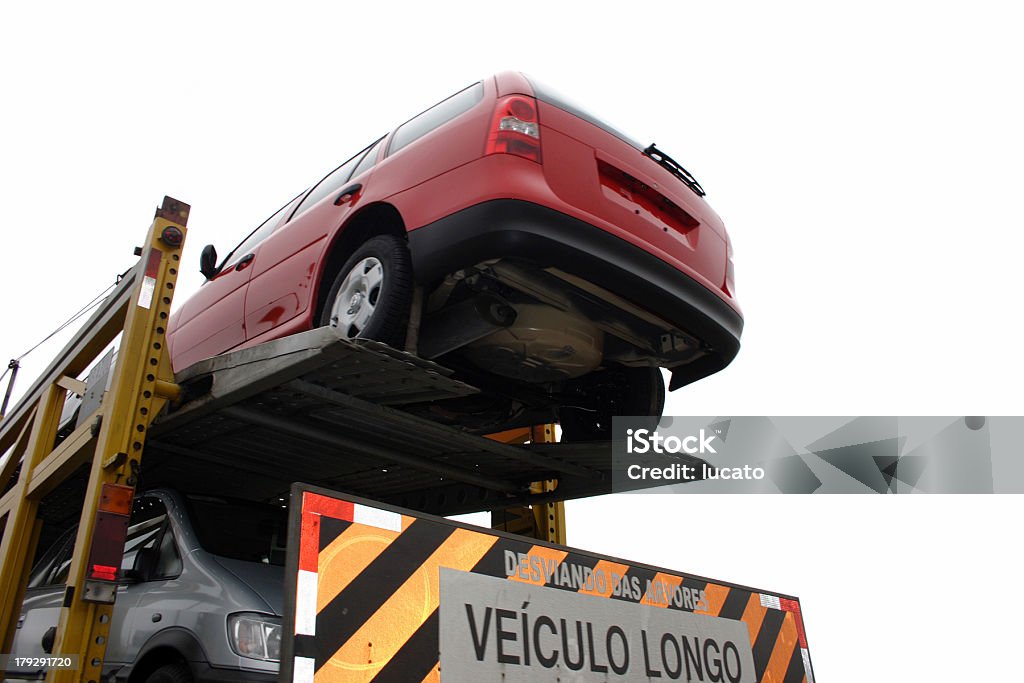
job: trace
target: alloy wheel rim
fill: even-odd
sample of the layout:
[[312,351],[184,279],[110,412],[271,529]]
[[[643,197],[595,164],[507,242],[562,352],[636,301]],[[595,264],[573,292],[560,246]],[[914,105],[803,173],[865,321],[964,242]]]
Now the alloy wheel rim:
[[376,310],[384,280],[384,271],[381,261],[374,257],[368,257],[357,262],[347,274],[334,300],[330,319],[331,325],[337,327],[349,338],[358,337],[368,326]]

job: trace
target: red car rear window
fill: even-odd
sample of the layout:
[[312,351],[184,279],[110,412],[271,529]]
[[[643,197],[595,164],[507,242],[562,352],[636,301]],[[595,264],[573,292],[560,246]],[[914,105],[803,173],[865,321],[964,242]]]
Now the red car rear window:
[[482,99],[484,91],[483,84],[478,82],[453,95],[420,114],[399,127],[390,142],[388,154],[393,154],[445,123],[459,115],[469,110]]
[[571,100],[555,90],[531,77],[526,77],[534,91],[535,97],[549,104],[572,114],[585,121],[602,129],[629,144],[642,152],[646,146],[641,144],[604,121],[586,111]]

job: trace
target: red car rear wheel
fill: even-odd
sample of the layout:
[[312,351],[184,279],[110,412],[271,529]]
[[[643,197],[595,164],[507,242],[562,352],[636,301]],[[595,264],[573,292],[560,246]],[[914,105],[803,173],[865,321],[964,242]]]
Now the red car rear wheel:
[[411,262],[408,249],[402,240],[392,235],[379,235],[366,241],[352,254],[340,270],[330,290],[319,321],[320,325],[337,327],[348,338],[367,338],[384,342],[396,348],[404,347],[408,316],[413,286]]

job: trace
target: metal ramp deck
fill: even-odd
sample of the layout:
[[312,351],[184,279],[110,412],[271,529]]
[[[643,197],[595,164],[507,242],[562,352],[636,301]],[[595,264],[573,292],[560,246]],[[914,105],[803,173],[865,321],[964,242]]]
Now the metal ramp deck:
[[[448,369],[374,341],[342,339],[330,328],[321,328],[200,362],[175,376],[188,398],[182,407],[158,418],[150,428],[142,485],[169,484],[195,492],[264,500],[285,494],[291,481],[303,481],[423,511],[452,514],[606,493],[611,489],[611,450],[610,443],[507,445],[405,412],[401,407],[476,393],[478,389],[452,378]],[[558,494],[530,494],[530,482],[558,478]]]

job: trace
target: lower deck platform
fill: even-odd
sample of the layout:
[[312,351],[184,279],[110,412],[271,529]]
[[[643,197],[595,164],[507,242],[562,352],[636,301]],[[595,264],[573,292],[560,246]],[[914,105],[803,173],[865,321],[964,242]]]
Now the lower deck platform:
[[[142,486],[169,485],[194,492],[263,500],[285,495],[291,482],[300,481],[422,511],[447,515],[602,494],[611,492],[611,445],[608,441],[582,444],[505,444],[403,411],[403,407],[472,394],[478,389],[454,379],[446,368],[374,341],[341,339],[331,328],[322,328],[201,362],[175,377],[185,390],[186,403],[153,422],[143,458]],[[531,482],[557,478],[559,487],[555,493],[531,494]]]

